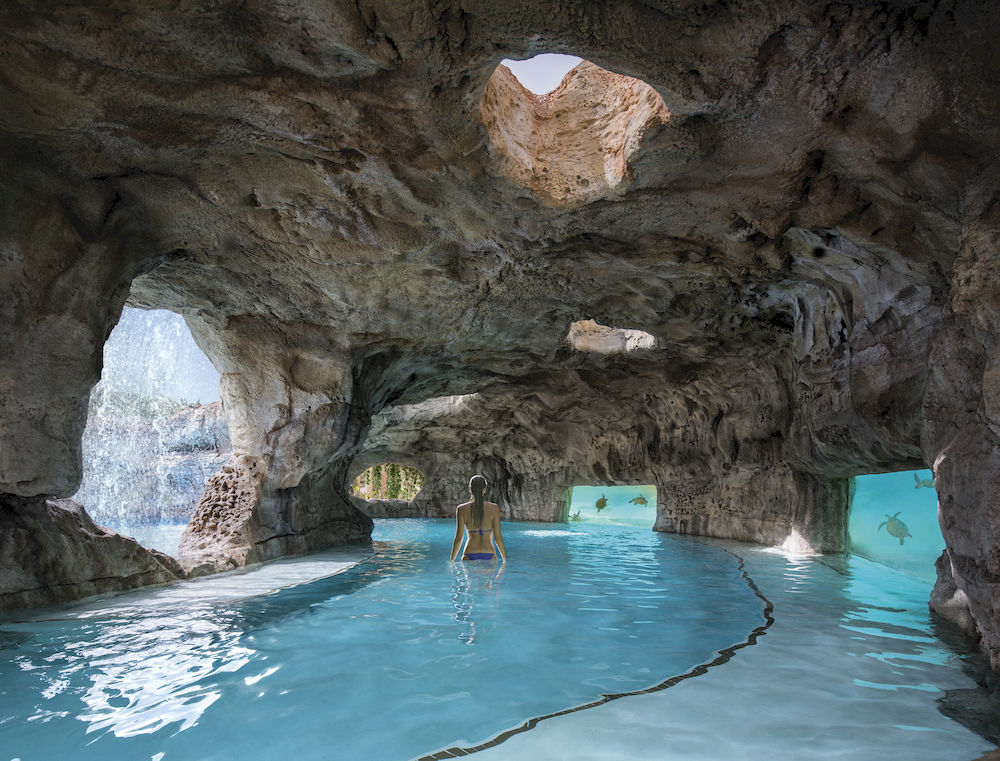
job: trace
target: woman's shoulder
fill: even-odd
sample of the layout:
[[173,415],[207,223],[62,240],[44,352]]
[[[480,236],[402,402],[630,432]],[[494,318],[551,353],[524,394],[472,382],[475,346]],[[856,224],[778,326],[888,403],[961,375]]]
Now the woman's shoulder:
[[456,511],[461,511],[461,510],[469,508],[471,506],[471,502],[464,502],[466,503],[462,503],[457,506]]

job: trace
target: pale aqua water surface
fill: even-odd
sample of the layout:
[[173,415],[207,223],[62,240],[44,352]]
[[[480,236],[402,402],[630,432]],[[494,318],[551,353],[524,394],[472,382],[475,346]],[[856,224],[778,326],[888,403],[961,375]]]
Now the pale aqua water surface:
[[[80,606],[49,610],[35,620],[0,623],[0,759],[148,759],[158,761],[285,759],[414,759],[448,747],[476,745],[536,717],[591,703],[605,694],[638,691],[684,675],[668,687],[549,720],[482,753],[484,758],[567,759],[866,759],[896,757],[917,761],[972,758],[991,746],[936,710],[944,690],[972,686],[955,655],[933,638],[926,611],[926,591],[914,578],[863,560],[841,571],[815,558],[797,559],[736,543],[714,542],[607,525],[503,524],[511,561],[502,570],[495,562],[448,564],[452,521],[377,521],[373,556],[336,576],[308,581],[309,559],[283,565],[286,580],[301,561],[304,582],[264,595],[236,576],[202,579]],[[229,586],[228,599],[209,592],[221,583]]]
[[712,659],[717,650],[741,641],[762,621],[762,602],[747,585],[731,555],[715,547],[640,530],[613,531],[608,527],[504,524],[511,561],[502,569],[493,563],[448,563],[453,527],[448,521],[379,522],[375,556],[336,576],[236,602],[199,604],[196,597],[177,607],[109,606],[90,616],[4,624],[0,632],[5,647],[0,672],[0,745],[6,758],[35,759],[407,759],[449,743],[484,740],[531,717],[594,700],[604,693],[641,689]]

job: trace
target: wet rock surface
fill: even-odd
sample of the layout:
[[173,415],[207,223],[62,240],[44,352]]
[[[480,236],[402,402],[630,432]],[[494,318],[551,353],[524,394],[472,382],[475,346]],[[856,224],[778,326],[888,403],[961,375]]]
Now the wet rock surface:
[[[75,492],[87,394],[99,376],[101,346],[124,303],[180,311],[220,373],[234,452],[229,475],[211,482],[189,543],[196,566],[226,566],[355,538],[369,525],[347,496],[348,479],[376,460],[413,464],[428,476],[421,509],[447,512],[463,499],[469,474],[484,471],[509,516],[558,520],[571,484],[654,483],[660,491],[658,528],[778,543],[794,530],[819,549],[842,547],[846,481],[853,474],[932,466],[955,580],[996,663],[1000,645],[995,489],[1000,467],[997,365],[998,129],[998,18],[982,5],[769,3],[765,6],[638,3],[261,3],[198,9],[157,2],[97,8],[24,1],[0,9],[4,102],[0,123],[0,288],[0,492],[28,497]],[[588,59],[543,105],[496,70],[501,59],[543,52],[570,52]],[[577,350],[565,340],[571,324],[585,320],[653,336],[651,348],[610,354]],[[535,176],[558,162],[558,135],[592,135],[600,153],[559,165],[559,182]],[[468,407],[410,416],[414,404],[473,393]],[[528,123],[544,112],[560,120]]]
[[49,605],[95,594],[126,590],[142,586],[173,581],[184,577],[184,573],[174,559],[161,552],[144,548],[134,540],[97,525],[90,518],[81,504],[69,499],[20,498],[5,496],[0,498],[0,610]]
[[[430,518],[447,517],[439,514],[435,505],[421,507],[410,501],[399,499],[373,499],[365,500],[354,497],[351,502],[355,507],[371,518]],[[452,510],[452,518],[454,515],[454,510]]]

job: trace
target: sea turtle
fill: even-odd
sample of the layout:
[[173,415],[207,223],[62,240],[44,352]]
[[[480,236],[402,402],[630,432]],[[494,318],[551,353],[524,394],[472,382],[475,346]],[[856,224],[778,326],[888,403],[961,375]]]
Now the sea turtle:
[[598,512],[599,512],[607,507],[607,500],[606,496],[602,492],[602,497],[596,501],[595,506]]
[[930,488],[934,488],[935,484],[933,479],[920,479],[914,472],[915,490],[923,487]]
[[647,505],[648,501],[645,497],[640,495],[628,501],[637,505]]
[[904,538],[913,536],[909,532],[908,528],[904,522],[898,519],[899,511],[892,516],[886,515],[886,520],[879,524],[877,531],[886,526],[888,533],[892,536],[898,538],[901,546],[904,546]]
[[581,519],[581,514],[579,510],[577,512],[570,515],[570,519],[573,521],[580,521]]

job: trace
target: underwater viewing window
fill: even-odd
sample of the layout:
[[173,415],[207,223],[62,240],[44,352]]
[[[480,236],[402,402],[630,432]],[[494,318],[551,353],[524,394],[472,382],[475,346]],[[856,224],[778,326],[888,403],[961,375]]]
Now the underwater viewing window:
[[652,528],[656,519],[656,487],[651,485],[617,486],[591,486],[582,485],[571,487],[569,498],[569,521],[595,523]]
[[398,499],[412,501],[424,485],[425,477],[418,469],[395,463],[382,463],[370,467],[357,477],[351,487],[351,495],[367,500],[378,499]]
[[930,469],[882,474],[856,476],[855,487],[849,511],[849,546],[851,552],[910,574],[933,581],[936,577],[935,562],[945,547],[938,520],[936,491]]

